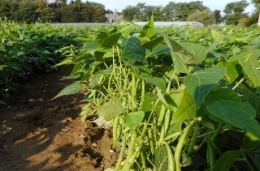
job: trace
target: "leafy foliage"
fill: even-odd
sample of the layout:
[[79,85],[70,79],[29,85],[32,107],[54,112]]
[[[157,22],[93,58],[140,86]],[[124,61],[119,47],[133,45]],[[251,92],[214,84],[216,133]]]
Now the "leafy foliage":
[[[256,161],[259,157],[260,125],[259,104],[259,30],[252,28],[229,27],[204,29],[182,28],[162,28],[158,29],[153,26],[153,16],[145,26],[141,27],[131,24],[91,28],[87,32],[79,34],[77,40],[81,41],[80,46],[71,46],[63,47],[59,51],[67,57],[57,65],[73,65],[73,70],[68,78],[75,79],[75,83],[81,83],[89,86],[82,101],[86,103],[82,109],[85,118],[87,110],[93,109],[92,114],[100,115],[113,123],[113,147],[121,146],[121,154],[114,170],[152,170],[152,169],[173,171],[188,170],[226,170],[237,169],[248,170],[259,167]],[[139,3],[139,7],[144,8],[145,4]]]

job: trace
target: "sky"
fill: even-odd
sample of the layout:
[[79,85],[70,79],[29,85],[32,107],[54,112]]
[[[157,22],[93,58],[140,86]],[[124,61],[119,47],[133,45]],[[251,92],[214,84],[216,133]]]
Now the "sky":
[[[181,2],[185,2],[198,1],[196,0],[133,0],[129,1],[125,0],[88,0],[91,2],[96,2],[105,5],[105,9],[109,9],[113,11],[118,10],[116,11],[120,12],[128,6],[130,5],[133,6],[140,2],[142,3],[146,3],[146,5],[161,6],[159,5],[164,6],[166,5],[170,2],[168,1],[172,1],[176,3]],[[239,0],[199,0],[204,2],[202,4],[208,7],[213,11],[217,9],[223,11],[225,7],[226,4],[232,2],[241,1]],[[247,7],[246,12],[247,12],[251,13],[253,10],[254,9],[252,4]],[[246,0],[249,2],[250,2],[250,0]]]

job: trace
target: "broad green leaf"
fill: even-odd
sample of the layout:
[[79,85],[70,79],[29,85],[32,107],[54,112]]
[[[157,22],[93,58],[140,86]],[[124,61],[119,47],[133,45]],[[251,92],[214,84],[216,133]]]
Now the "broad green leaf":
[[252,58],[250,57],[257,59],[258,59],[260,51],[258,48],[257,50],[253,50],[240,53],[237,54],[233,56],[228,59],[229,62],[238,60],[239,59],[243,59]]
[[95,74],[97,75],[93,75],[93,77],[90,81],[89,83],[89,87],[92,89],[99,88],[97,87],[101,84],[103,77],[104,79],[104,75],[102,74]]
[[248,88],[244,86],[243,85],[242,90],[243,94],[246,101],[252,105],[256,111],[257,116],[260,117],[260,98],[256,93],[252,91]]
[[250,104],[245,102],[227,101],[218,101],[220,102],[215,102],[206,106],[207,110],[211,113],[210,114],[218,118],[228,124],[238,128],[242,129],[251,133],[258,138],[260,138],[260,124],[254,119],[256,115],[256,113],[254,109]]
[[169,127],[168,132],[167,130],[167,135],[165,139],[171,139],[171,141],[175,141],[173,140],[177,139],[181,132],[182,121],[173,121]]
[[138,38],[134,37],[130,37],[124,49],[123,50],[122,55],[122,59],[126,59],[133,63],[137,61],[144,62],[145,60],[146,50],[141,44],[141,43]]
[[164,79],[163,78],[155,77],[143,77],[142,79],[151,84],[160,88],[164,94],[166,91],[166,84]]
[[82,48],[83,51],[88,53],[94,55],[94,52],[100,50],[99,44],[99,40],[93,40],[91,41],[90,41],[84,44]]
[[[153,48],[153,49],[147,56],[147,58],[154,57],[159,57],[157,56],[161,55],[165,53],[168,53],[170,49],[169,49],[167,45],[163,44],[159,43],[161,44],[159,44]],[[162,60],[160,61],[164,64],[163,65],[167,63],[164,63],[164,60]]]
[[127,114],[126,118],[125,116],[126,123],[130,129],[131,131],[135,131],[135,130],[140,124],[144,118],[145,114],[144,111],[139,111],[137,112],[133,112],[129,114]]
[[105,104],[95,107],[95,109],[96,109],[99,116],[102,116],[105,120],[109,121],[113,119],[115,117],[123,113],[124,111],[122,105],[123,104],[119,101],[115,100],[110,100],[110,101],[105,103]]
[[260,69],[260,63],[259,56],[256,57],[252,56],[248,59],[248,61],[253,68]]
[[226,151],[226,152],[222,154],[220,158],[218,159],[213,168],[213,171],[229,171],[231,167],[234,162],[243,152],[244,151]]
[[255,38],[255,39],[251,41],[251,45],[252,44],[257,47],[260,48],[260,37],[259,37]]
[[101,42],[101,46],[106,48],[110,48],[115,45],[118,41],[122,34],[123,33],[117,33],[115,34],[114,34],[106,38]]
[[226,101],[242,101],[242,100],[235,91],[232,90],[227,88],[222,88],[218,89],[217,91],[215,91],[210,100],[210,102],[222,102],[224,103]]
[[242,69],[240,65],[239,65],[237,61],[232,61],[230,62],[220,62],[216,65],[221,66],[222,66],[226,67],[227,71],[227,72],[225,76],[227,77],[224,77],[227,82],[231,84],[232,83],[237,79],[239,75],[242,71]]
[[238,59],[239,62],[243,69],[246,74],[254,84],[255,88],[257,88],[259,93],[260,93],[260,70],[256,70],[258,69],[252,67],[248,62],[246,62],[242,59]]
[[152,76],[149,72],[148,74],[148,71],[141,69],[139,69],[139,71],[138,76],[146,82],[152,85],[159,87],[163,92],[164,94],[166,91],[166,83],[164,79],[162,78]]
[[152,37],[155,33],[154,21],[154,17],[152,16],[151,16],[147,24],[145,25],[144,26],[142,30],[142,32],[143,32],[145,36],[150,37]]
[[208,49],[205,47],[199,44],[196,44],[188,42],[181,42],[180,45],[186,49],[186,51],[193,55],[199,62],[201,62],[207,57]]
[[23,70],[19,67],[21,66],[18,66],[18,64],[14,62],[6,62],[7,65],[17,70]]
[[219,32],[213,29],[210,30],[211,34],[211,35],[214,40],[218,40],[219,38],[220,36],[221,38],[222,33]]
[[153,109],[153,105],[154,106],[157,99],[156,95],[155,95],[151,93],[146,93],[144,96],[144,98],[141,105],[141,110],[145,112],[151,111]]
[[256,137],[252,134],[249,132],[247,132],[244,137],[243,141],[242,142],[242,148],[245,149],[253,149],[259,146],[260,146],[260,139]]
[[190,54],[179,44],[175,41],[168,37],[169,36],[164,35],[164,40],[169,48],[170,48],[170,52],[174,66],[177,71],[181,73],[188,73],[188,70],[186,64],[191,63],[198,63],[194,57]]
[[156,37],[156,38],[149,41],[143,44],[143,46],[150,50],[151,51],[152,51],[154,47],[155,47],[162,42],[163,38],[160,36],[161,37]]
[[168,160],[167,147],[163,146],[158,147],[155,151],[155,163],[156,171],[167,171],[168,169]]
[[176,112],[176,109],[177,111],[179,105],[180,105],[183,95],[183,93],[177,92],[170,92],[170,93],[165,95],[165,98],[169,108],[171,111]]
[[85,87],[84,84],[83,84],[79,81],[77,81],[73,83],[66,87],[53,98],[52,100],[57,98],[58,97],[66,95],[69,95],[77,93],[80,91]]
[[196,102],[195,102],[193,97],[190,94],[187,89],[185,89],[184,94],[182,98],[182,100],[175,114],[174,115],[174,120],[177,120],[184,121],[184,120],[196,117],[197,113],[197,107]]
[[208,68],[197,72],[191,75],[189,75],[184,78],[184,83],[187,89],[191,95],[194,99],[197,105],[197,108],[200,108],[201,104],[204,100],[205,97],[217,82],[224,76],[226,72],[226,68],[225,67],[217,66],[213,66],[215,67]]
[[215,38],[214,37],[215,41],[208,49],[209,52],[213,51],[224,39],[226,36],[223,35],[222,37],[221,35],[219,36]]
[[[164,36],[164,39],[166,43],[169,47],[172,53],[173,53],[185,64],[198,64],[200,63],[198,58],[197,58],[183,47],[182,44],[186,46],[190,44],[188,43],[181,43],[183,44],[178,43],[167,36]],[[193,49],[190,49],[191,52],[195,53],[195,49],[191,48]],[[195,45],[191,43],[190,45]]]

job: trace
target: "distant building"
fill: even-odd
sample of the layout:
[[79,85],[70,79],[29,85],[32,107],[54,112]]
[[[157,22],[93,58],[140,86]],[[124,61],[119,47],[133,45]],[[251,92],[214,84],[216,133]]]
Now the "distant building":
[[[204,27],[204,24],[199,22],[193,21],[177,21],[175,22],[154,22],[154,25],[157,27],[167,27],[171,26],[178,27],[191,26],[195,28]],[[133,22],[137,25],[142,25],[142,26],[148,23],[146,22]]]
[[123,17],[123,16],[116,13],[112,13],[114,14],[105,14],[106,20],[107,23],[111,23],[118,22],[122,21]]

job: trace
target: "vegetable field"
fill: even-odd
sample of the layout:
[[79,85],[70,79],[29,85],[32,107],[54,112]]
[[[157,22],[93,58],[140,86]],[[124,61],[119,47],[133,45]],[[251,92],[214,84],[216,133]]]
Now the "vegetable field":
[[[73,67],[69,75],[64,79],[74,81],[56,95],[53,100],[66,95],[72,95],[80,92],[84,94],[80,115],[83,122],[90,117],[100,116],[95,122],[108,129],[112,126],[113,140],[113,149],[120,148],[120,154],[114,167],[106,168],[106,171],[149,170],[163,171],[198,170],[208,171],[251,170],[255,171],[260,170],[259,160],[260,156],[260,38],[260,28],[227,27],[205,28],[196,29],[188,27],[178,28],[155,28],[152,17],[149,22],[142,27],[133,24],[73,29],[68,28],[42,27],[37,29],[41,35],[19,43],[14,40],[9,44],[5,44],[9,38],[2,38],[1,62],[0,75],[7,71],[16,74],[4,79],[0,77],[7,87],[11,87],[8,81],[14,78],[23,71],[23,64],[43,64],[45,69],[66,66]],[[36,47],[38,63],[31,59],[27,62],[23,58],[32,53],[31,48],[26,49],[26,45],[30,47]],[[51,37],[45,35],[53,35],[53,38],[43,45],[36,44],[43,39]],[[51,55],[59,55],[58,63],[51,59],[57,59]],[[6,98],[6,87],[0,91]],[[50,51],[50,46],[55,42],[55,47]],[[45,49],[40,50],[39,46]],[[4,99],[0,102],[4,103]]]

